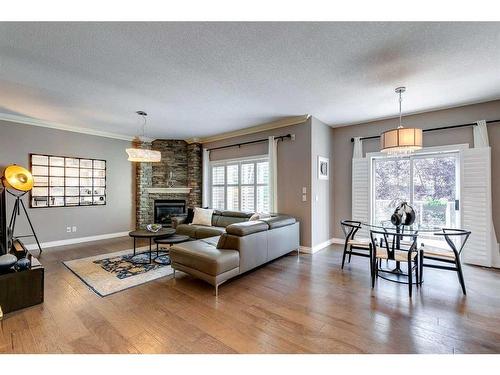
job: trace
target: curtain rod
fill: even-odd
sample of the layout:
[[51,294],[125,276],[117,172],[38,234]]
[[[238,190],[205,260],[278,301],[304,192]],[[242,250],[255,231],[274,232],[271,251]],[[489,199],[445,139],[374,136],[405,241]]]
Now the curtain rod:
[[[211,151],[221,149],[236,147],[240,147],[244,145],[254,144],[258,143],[267,142],[269,138],[266,138],[262,139],[251,141],[234,144],[230,145],[216,147],[212,148],[209,148],[208,151]],[[288,135],[284,135],[275,137],[275,139],[281,140],[282,141],[287,138],[292,138],[292,134],[286,134]]]
[[[436,131],[450,129],[456,128],[467,127],[477,125],[477,123],[473,122],[475,123],[470,123],[457,125],[453,125],[440,127],[425,129],[423,129],[423,132]],[[359,139],[364,140],[376,139],[380,138],[380,134],[375,136],[362,137]],[[486,124],[500,122],[500,120],[488,120],[490,121],[486,121]],[[351,142],[354,142],[354,138],[351,138]]]

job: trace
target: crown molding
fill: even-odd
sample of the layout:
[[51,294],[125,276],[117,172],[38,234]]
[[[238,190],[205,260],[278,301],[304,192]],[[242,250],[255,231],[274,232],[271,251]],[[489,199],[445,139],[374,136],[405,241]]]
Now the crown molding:
[[184,140],[184,141],[189,144],[196,143],[202,143],[202,139],[198,137],[191,137]]
[[185,139],[186,143],[208,143],[222,140],[239,136],[247,135],[280,128],[284,127],[298,124],[303,123],[309,119],[310,115],[306,115],[286,117],[275,121],[254,126],[234,131],[222,133],[216,135],[205,137],[196,137]]
[[83,134],[116,139],[129,141],[133,141],[135,137],[114,133],[95,130],[74,126],[68,125],[52,122],[40,120],[23,116],[1,113],[0,114],[0,120],[16,123],[35,126],[48,128],[79,133]]

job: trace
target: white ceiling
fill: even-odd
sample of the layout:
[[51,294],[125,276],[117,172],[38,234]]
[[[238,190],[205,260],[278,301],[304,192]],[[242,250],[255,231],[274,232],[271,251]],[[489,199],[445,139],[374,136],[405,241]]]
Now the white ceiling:
[[22,116],[53,123],[127,135],[138,134],[140,125],[136,110],[148,111],[148,135],[157,138],[177,138],[202,137],[243,128],[289,116],[310,114],[333,126],[395,116],[398,102],[393,89],[401,84],[409,87],[402,107],[406,113],[419,112],[500,98],[500,23],[260,23],[0,23],[0,113]]

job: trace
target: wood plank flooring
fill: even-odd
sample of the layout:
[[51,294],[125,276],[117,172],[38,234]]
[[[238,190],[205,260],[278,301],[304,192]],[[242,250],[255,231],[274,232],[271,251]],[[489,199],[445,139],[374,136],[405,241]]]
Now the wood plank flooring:
[[340,270],[340,247],[335,245],[313,255],[288,255],[221,286],[219,298],[215,298],[210,285],[181,273],[175,281],[168,277],[103,298],[99,297],[62,265],[61,261],[131,248],[133,244],[128,237],[46,250],[40,259],[46,268],[46,287],[44,304],[6,315],[0,331],[0,353],[500,353],[500,271],[465,266],[464,270],[468,292],[468,296],[463,297],[455,272],[424,269],[425,284],[409,300],[406,286],[380,280],[373,291],[370,286],[367,258],[354,257],[344,270]]

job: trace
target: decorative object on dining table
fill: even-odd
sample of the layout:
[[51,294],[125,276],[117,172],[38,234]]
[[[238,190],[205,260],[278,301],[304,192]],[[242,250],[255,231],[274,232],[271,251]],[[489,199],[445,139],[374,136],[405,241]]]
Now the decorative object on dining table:
[[398,227],[402,225],[408,226],[413,224],[416,218],[416,214],[412,206],[410,206],[406,201],[402,201],[396,208],[394,212],[391,217],[391,222],[394,226]]
[[146,227],[146,228],[149,232],[156,233],[162,228],[162,225],[160,224],[148,224]]
[[318,179],[323,180],[328,180],[329,178],[329,159],[325,157],[318,156]]

